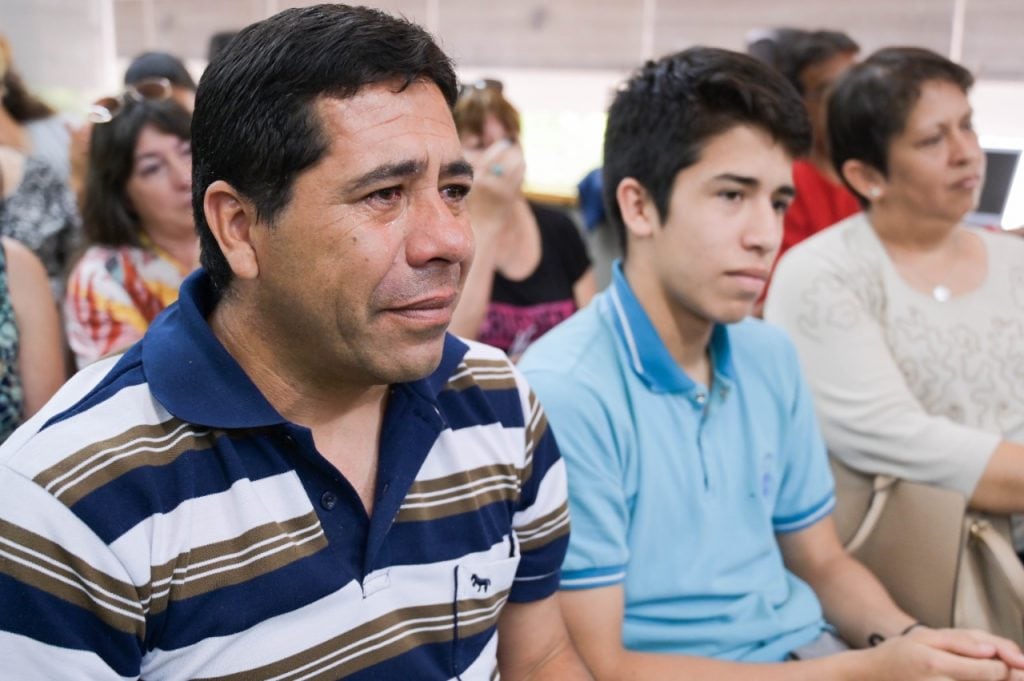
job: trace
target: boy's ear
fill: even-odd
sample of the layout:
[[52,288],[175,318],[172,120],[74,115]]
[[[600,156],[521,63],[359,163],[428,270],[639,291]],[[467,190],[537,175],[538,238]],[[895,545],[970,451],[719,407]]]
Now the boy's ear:
[[235,277],[242,279],[255,279],[259,274],[259,266],[257,252],[252,241],[253,229],[256,223],[256,212],[254,206],[227,182],[219,180],[212,183],[207,189],[204,196],[204,211],[207,222],[213,234],[230,266]]
[[874,202],[883,197],[887,188],[887,179],[880,171],[860,160],[854,159],[849,159],[843,163],[841,170],[844,179],[862,196],[867,198],[870,202]]
[[637,239],[644,239],[650,237],[661,225],[660,216],[649,193],[635,178],[627,177],[620,181],[616,190],[616,199],[628,234]]

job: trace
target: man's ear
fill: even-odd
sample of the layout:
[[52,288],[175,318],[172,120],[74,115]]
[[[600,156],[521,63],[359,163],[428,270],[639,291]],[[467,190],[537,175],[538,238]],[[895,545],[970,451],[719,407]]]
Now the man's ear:
[[256,223],[256,212],[254,206],[231,185],[222,180],[217,180],[207,188],[204,197],[204,212],[209,226],[232,270],[235,277],[242,279],[255,279],[259,274],[259,264],[256,250],[253,243],[253,228]]
[[865,197],[872,203],[883,197],[887,187],[886,177],[874,167],[856,159],[849,159],[843,163],[841,170],[843,177],[861,196]]
[[627,177],[620,181],[616,190],[616,197],[623,221],[629,235],[642,240],[652,235],[660,226],[660,217],[652,199],[647,191],[635,178]]

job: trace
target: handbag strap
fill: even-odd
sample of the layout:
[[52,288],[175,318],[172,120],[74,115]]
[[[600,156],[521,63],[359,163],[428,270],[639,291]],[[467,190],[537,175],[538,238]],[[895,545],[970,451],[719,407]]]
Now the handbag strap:
[[1024,566],[1009,542],[995,529],[989,521],[982,518],[975,518],[971,523],[969,531],[972,539],[978,542],[978,545],[987,551],[1005,577],[1016,606],[1019,610],[1024,611]]
[[852,554],[856,552],[870,537],[882,515],[891,492],[896,482],[896,478],[884,475],[878,475],[873,478],[872,486],[873,491],[870,503],[861,524],[846,545],[847,551]]

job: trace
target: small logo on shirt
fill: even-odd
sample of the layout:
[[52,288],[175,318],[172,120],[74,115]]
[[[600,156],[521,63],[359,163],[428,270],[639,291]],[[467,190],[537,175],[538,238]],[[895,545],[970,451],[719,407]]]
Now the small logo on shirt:
[[769,498],[774,493],[774,474],[773,455],[771,452],[764,454],[762,461],[761,493],[764,498]]
[[482,578],[475,574],[471,574],[471,584],[476,588],[477,592],[482,591],[486,593],[491,585],[491,578]]

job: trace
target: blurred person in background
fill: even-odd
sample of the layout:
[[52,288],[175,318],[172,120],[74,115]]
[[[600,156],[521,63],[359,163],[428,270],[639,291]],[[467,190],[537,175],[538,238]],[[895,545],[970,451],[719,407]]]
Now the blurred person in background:
[[0,88],[3,104],[0,108],[0,155],[4,170],[0,211],[0,235],[13,238],[24,244],[42,260],[48,275],[53,296],[60,299],[67,265],[75,250],[79,239],[80,226],[77,208],[66,181],[67,149],[67,130],[49,107],[28,92],[17,73],[12,70],[7,42],[0,38]]
[[136,56],[129,65],[125,72],[124,81],[125,86],[132,86],[151,79],[162,78],[167,80],[171,88],[171,98],[175,100],[190,113],[194,110],[197,85],[181,59],[169,53],[156,51],[149,51]]
[[521,190],[525,169],[520,139],[520,113],[504,98],[500,82],[485,80],[464,87],[453,112],[465,155],[475,168],[475,183],[468,202],[476,240],[475,257],[450,329],[453,333],[498,347],[516,361],[529,344],[586,304],[595,293],[596,285],[587,251],[576,225],[564,213],[529,202]]
[[[194,108],[197,85],[181,59],[169,53],[156,51],[141,53],[133,59],[126,70],[123,81],[127,91],[152,90],[158,83],[161,88],[169,88],[169,96],[176,101],[191,114]],[[88,168],[89,143],[91,138],[93,121],[90,120],[76,129],[72,136],[70,152],[71,166],[71,185],[78,199],[80,205],[84,203],[83,195]]]
[[190,114],[166,93],[166,99],[147,99],[122,96],[109,122],[93,125],[83,217],[85,233],[89,246],[69,276],[65,305],[65,321],[68,339],[79,368],[108,354],[122,350],[139,339],[157,314],[178,298],[178,289],[185,276],[197,267],[199,251],[191,203]]
[[795,247],[779,263],[765,309],[766,318],[787,328],[794,338],[812,388],[827,444],[833,455],[856,470],[926,483],[962,492],[974,509],[997,514],[1024,513],[1024,294],[1024,245],[1019,238],[964,226],[963,219],[977,205],[985,171],[985,157],[972,122],[968,93],[974,79],[966,69],[933,52],[912,47],[881,50],[850,70],[837,84],[828,108],[828,124],[834,167],[866,209]]
[[60,387],[66,377],[58,311],[49,290],[46,272],[38,258],[16,239],[0,238],[0,444],[24,421],[36,413]]
[[859,211],[860,205],[852,193],[845,187],[831,164],[826,126],[828,96],[835,81],[854,64],[860,46],[844,33],[825,30],[811,31],[783,28],[769,32],[767,36],[750,44],[748,52],[773,66],[787,78],[800,94],[812,125],[813,138],[811,150],[807,157],[795,161],[793,168],[794,182],[797,192],[795,199],[785,215],[783,239],[779,255],[809,236]]
[[68,146],[70,137],[67,122],[43,101],[31,93],[14,67],[10,45],[4,36],[0,36],[0,62],[3,66],[0,99],[0,144],[12,147],[26,155],[42,159],[56,172],[62,181],[67,181],[69,174]]

